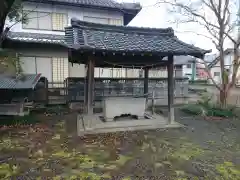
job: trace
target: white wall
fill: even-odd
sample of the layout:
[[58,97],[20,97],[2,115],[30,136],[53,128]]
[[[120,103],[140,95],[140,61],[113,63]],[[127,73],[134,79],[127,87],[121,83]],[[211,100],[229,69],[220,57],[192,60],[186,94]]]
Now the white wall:
[[[123,14],[120,12],[111,12],[107,11],[90,9],[77,7],[71,6],[54,5],[46,4],[34,3],[28,2],[24,2],[23,5],[23,9],[26,10],[34,11],[47,12],[54,12],[63,13],[67,14],[68,18],[68,24],[69,26],[71,22],[71,18],[76,18],[83,21],[83,17],[86,16],[104,18],[121,19],[123,23]],[[27,32],[38,33],[53,34],[57,34],[64,35],[64,31],[53,31],[43,30],[23,29],[22,27],[22,23],[18,23],[12,27],[11,31],[18,32]],[[6,22],[7,25],[10,25],[15,22]]]
[[[211,68],[210,73],[211,71],[211,75],[214,80],[216,83],[220,83],[221,81],[221,75],[220,62],[218,62],[215,66]],[[219,76],[214,76],[214,72],[219,72]]]
[[182,71],[184,77],[185,76],[187,75],[185,74],[192,74],[192,68],[187,68],[187,65],[183,65],[182,68],[183,73]]
[[69,77],[85,77],[86,73],[85,66],[84,64],[70,63],[69,61]]

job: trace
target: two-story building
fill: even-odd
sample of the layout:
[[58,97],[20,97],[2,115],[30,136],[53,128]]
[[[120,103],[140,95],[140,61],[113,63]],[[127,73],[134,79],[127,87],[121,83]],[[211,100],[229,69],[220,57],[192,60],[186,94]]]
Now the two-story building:
[[[214,57],[214,60],[210,63],[209,63],[208,67],[210,70],[211,75],[215,82],[217,83],[221,83],[221,71],[220,60],[218,55],[216,55],[212,57]],[[229,78],[231,78],[233,71],[233,66],[234,54],[233,49],[229,48],[224,51],[224,66],[225,70],[229,72]],[[240,73],[239,69],[236,76],[239,77]],[[237,84],[239,84],[240,82],[239,78],[236,83]],[[211,79],[209,82],[212,83]],[[240,51],[239,54],[240,56]]]
[[[11,29],[4,44],[6,48],[10,47],[17,51],[20,58],[20,64],[23,71],[25,73],[31,74],[40,73],[47,78],[49,82],[61,82],[68,77],[85,77],[85,68],[83,64],[73,64],[68,62],[68,50],[65,45],[64,38],[65,33],[64,32],[66,26],[70,25],[71,18],[76,18],[80,20],[98,23],[120,26],[126,25],[140,12],[141,8],[140,4],[134,3],[118,3],[112,0],[43,0],[23,0],[22,7],[22,16],[27,18],[27,23],[16,23]],[[95,68],[95,76],[107,77],[112,76],[122,77],[132,73],[132,70],[128,70],[125,68],[119,68],[114,71],[110,69]],[[6,22],[6,26],[11,26],[11,24],[16,22]]]

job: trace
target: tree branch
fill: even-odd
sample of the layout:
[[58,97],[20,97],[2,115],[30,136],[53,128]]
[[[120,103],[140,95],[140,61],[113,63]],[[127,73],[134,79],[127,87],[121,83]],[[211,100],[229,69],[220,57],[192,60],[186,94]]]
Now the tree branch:
[[213,78],[211,72],[211,71],[208,66],[207,62],[203,59],[201,59],[205,67],[206,73],[207,71],[208,76],[212,81],[216,88],[220,91],[222,89],[220,87]]
[[9,30],[4,31],[4,27],[7,15],[11,8],[14,3],[15,0],[1,0],[0,3],[0,48],[2,45],[3,39],[5,38],[6,32]]

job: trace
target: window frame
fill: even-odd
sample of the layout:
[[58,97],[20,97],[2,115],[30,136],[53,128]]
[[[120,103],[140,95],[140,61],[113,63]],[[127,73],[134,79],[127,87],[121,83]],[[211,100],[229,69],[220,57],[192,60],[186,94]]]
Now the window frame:
[[51,58],[51,64],[52,68],[51,66],[52,72],[52,80],[53,84],[55,82],[62,82],[60,81],[54,81],[55,77],[54,72],[55,67],[54,69],[54,61],[57,61],[57,66],[61,65],[59,66],[61,67],[60,69],[58,68],[57,72],[58,76],[57,74],[58,77],[60,73],[60,76],[64,77],[65,76],[64,72],[65,74],[64,70],[65,72],[65,60],[67,60],[67,77],[69,77],[69,67],[68,63],[69,63],[67,58],[65,57],[54,56],[52,57]]
[[[189,64],[189,62],[186,66],[186,68],[189,68],[189,69],[192,68],[192,64]],[[189,66],[190,66],[191,67],[189,67]]]
[[83,16],[83,21],[89,22],[92,23],[96,23],[94,22],[86,21],[85,18],[92,18],[97,20],[98,19],[102,19],[107,20],[108,24],[110,23],[109,18],[103,17],[89,16]]
[[[123,20],[119,18],[109,18],[109,25],[122,26],[123,26]],[[110,21],[121,21],[121,24],[110,23],[112,22]]]
[[[92,18],[97,20],[98,19],[103,19],[107,20],[108,23],[106,24],[111,25],[119,26],[123,26],[123,20],[120,18],[116,18],[106,17],[102,17],[90,16],[86,15],[88,16],[83,16],[83,21],[85,21],[84,18]],[[112,24],[111,21],[114,20],[112,21],[116,20],[121,21],[121,24],[121,25],[120,24],[118,25]],[[89,22],[91,21],[87,21],[85,22]]]
[[[22,29],[27,29],[38,30],[39,24],[37,20],[37,28],[34,28],[24,27],[25,24],[27,27],[28,23],[21,23],[22,25]],[[23,8],[22,13],[22,15],[26,16],[27,15],[23,13],[25,12],[37,13],[37,15],[36,19],[38,20],[38,12],[37,11],[25,10]],[[31,13],[27,14],[29,15]],[[33,19],[33,18],[32,17],[32,19]]]
[[[220,76],[220,72],[215,72],[213,73],[214,77],[219,77]],[[214,73],[219,73],[217,75]]]
[[[37,28],[34,28],[24,27],[24,23],[20,23],[22,24],[22,29],[31,30],[40,30],[51,31],[64,32],[64,28],[65,28],[64,26],[62,30],[57,30],[53,28],[53,15],[54,13],[56,14],[60,14],[64,16],[66,16],[66,24],[67,22],[66,27],[68,24],[68,14],[66,13],[52,12],[41,11],[37,11],[25,10],[23,8],[22,13],[23,15],[25,11],[26,12],[37,13],[37,18],[36,16],[37,22]],[[50,16],[51,22],[51,27],[50,29],[46,28],[47,29],[41,28],[39,28],[39,14],[41,13],[48,13],[51,17]]]
[[52,30],[50,31],[63,32],[65,31],[65,27],[63,27],[63,30],[59,30],[53,29],[53,20],[52,22],[53,15],[54,13],[57,14],[61,14],[66,16],[66,26],[68,26],[68,14],[66,13],[53,12],[51,12],[51,16],[52,26]]
[[[35,70],[36,75],[38,73],[37,70],[38,69],[37,66],[37,58],[47,58],[51,59],[51,70],[52,78],[50,81],[48,78],[48,81],[52,83],[53,82],[54,84],[53,79],[53,59],[56,58],[58,59],[59,58],[65,61],[67,58],[68,57],[58,56],[45,56],[37,55],[39,56],[25,55],[24,54],[20,56],[23,58],[25,57],[34,58]],[[69,64],[67,68],[68,70],[67,75],[69,78],[70,73]],[[63,70],[62,68],[61,70]]]
[[[36,30],[41,30],[52,31],[53,27],[52,16],[52,12],[48,12],[36,11],[38,16],[37,18],[38,24],[38,29]],[[45,29],[41,28],[39,28],[39,23],[40,25],[39,20],[41,17],[47,17],[45,16],[50,16],[51,21],[50,26],[51,24],[50,29],[46,28]],[[45,13],[49,15],[44,16],[40,16],[38,15],[42,13]]]

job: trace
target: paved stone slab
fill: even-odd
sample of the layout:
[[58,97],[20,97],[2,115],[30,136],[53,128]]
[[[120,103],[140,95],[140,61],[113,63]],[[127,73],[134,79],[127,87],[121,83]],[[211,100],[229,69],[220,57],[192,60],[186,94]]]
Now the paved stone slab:
[[[86,134],[108,133],[110,132],[129,131],[144,130],[155,129],[176,128],[184,127],[184,126],[176,122],[169,124],[167,118],[164,117],[160,115],[154,115],[151,119],[147,119],[135,120],[131,119],[122,121],[104,122],[99,117],[103,115],[101,114],[95,114],[90,116],[88,115],[83,115],[82,120],[79,117],[78,124],[79,122],[78,129],[78,135],[80,136]],[[80,123],[83,122],[83,124],[81,127]]]

